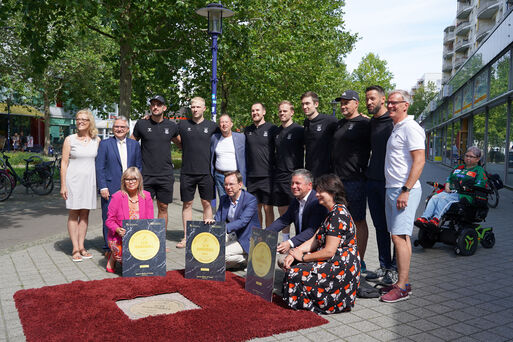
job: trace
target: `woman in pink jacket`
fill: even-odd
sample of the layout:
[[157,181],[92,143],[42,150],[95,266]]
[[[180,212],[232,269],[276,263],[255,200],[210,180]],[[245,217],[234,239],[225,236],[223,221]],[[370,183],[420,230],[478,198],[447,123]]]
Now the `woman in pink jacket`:
[[135,167],[130,167],[122,174],[121,183],[121,190],[117,192],[112,196],[108,209],[108,217],[106,221],[106,225],[109,229],[107,238],[109,247],[111,251],[107,262],[106,271],[110,273],[114,273],[115,265],[116,261],[122,262],[122,239],[126,232],[122,225],[122,220],[143,219],[154,219],[154,214],[153,203],[149,192],[143,190],[143,180],[140,171]]

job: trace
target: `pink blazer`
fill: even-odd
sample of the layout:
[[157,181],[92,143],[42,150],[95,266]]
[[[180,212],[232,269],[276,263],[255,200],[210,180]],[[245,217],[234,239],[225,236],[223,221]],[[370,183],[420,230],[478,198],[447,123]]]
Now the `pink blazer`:
[[[110,240],[115,240],[119,243],[123,240],[116,232],[117,227],[122,227],[122,220],[129,220],[129,215],[128,196],[124,193],[118,190],[112,197],[108,207],[108,217],[106,221],[106,225],[109,229],[107,239]],[[139,219],[154,219],[154,211],[153,204],[150,193],[146,191],[143,191],[145,198],[140,195],[138,196],[139,200]]]

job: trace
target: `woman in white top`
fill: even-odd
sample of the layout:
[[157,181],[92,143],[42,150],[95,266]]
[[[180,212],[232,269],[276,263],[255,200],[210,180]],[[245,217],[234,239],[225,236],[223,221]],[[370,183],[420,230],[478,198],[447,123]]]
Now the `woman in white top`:
[[76,262],[92,258],[92,255],[85,249],[84,244],[88,223],[89,210],[97,207],[96,202],[97,198],[95,166],[95,159],[100,140],[93,116],[89,109],[83,109],[76,113],[76,123],[77,133],[66,137],[63,146],[61,166],[61,195],[66,201],[66,207],[69,211],[67,226],[70,237],[73,245],[72,260]]

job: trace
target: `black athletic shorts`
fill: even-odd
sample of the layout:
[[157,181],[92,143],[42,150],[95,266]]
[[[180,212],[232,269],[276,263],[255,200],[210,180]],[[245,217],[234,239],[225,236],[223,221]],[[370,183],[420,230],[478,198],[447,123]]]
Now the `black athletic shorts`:
[[273,205],[278,206],[289,206],[294,197],[291,191],[291,187],[290,176],[289,181],[279,180],[275,180],[272,187],[273,191]]
[[174,175],[164,176],[153,176],[147,175],[143,176],[144,190],[150,192],[151,196],[161,202],[168,204],[173,202],[173,198]]
[[347,181],[342,181],[345,189],[346,197],[348,204],[348,209],[354,221],[363,221],[366,217],[366,202],[367,198],[366,191],[366,181],[362,180],[351,180]]
[[259,204],[273,205],[272,196],[272,181],[271,177],[247,177],[247,188],[248,192],[255,196]]
[[211,201],[214,197],[214,182],[212,177],[210,174],[202,175],[184,174],[180,174],[180,193],[182,202],[188,202],[193,200],[197,186],[201,199]]

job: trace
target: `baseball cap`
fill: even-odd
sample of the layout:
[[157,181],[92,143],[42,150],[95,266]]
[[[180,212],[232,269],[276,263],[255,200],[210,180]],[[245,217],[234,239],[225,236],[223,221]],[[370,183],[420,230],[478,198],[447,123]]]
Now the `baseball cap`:
[[359,96],[357,92],[353,90],[347,90],[343,92],[341,96],[336,98],[335,101],[340,102],[342,99],[347,100],[352,100],[359,101]]
[[163,96],[159,95],[155,95],[151,98],[150,98],[149,102],[151,103],[151,101],[156,100],[160,102],[165,105],[166,103],[166,102]]

